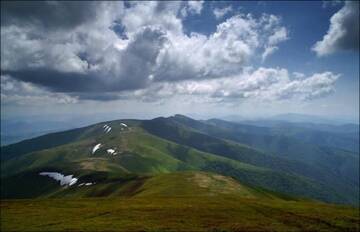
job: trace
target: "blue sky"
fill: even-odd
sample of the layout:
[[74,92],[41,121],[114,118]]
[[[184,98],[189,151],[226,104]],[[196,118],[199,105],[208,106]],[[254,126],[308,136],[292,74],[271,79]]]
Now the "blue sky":
[[285,113],[297,113],[346,118],[355,121],[359,119],[359,2],[291,1],[287,2],[225,1],[172,2],[83,2],[79,3],[63,2],[41,2],[34,3],[2,2],[1,31],[1,116],[6,119],[21,117],[25,114],[46,117],[50,115],[78,115],[107,114],[116,117],[151,117],[179,113],[204,117],[213,117],[229,115],[239,115],[251,117],[268,116]]

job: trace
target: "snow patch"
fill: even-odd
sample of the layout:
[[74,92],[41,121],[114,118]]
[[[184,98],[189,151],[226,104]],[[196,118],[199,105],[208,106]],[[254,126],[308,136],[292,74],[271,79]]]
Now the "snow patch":
[[78,180],[77,178],[73,178],[73,175],[69,175],[65,176],[63,174],[56,172],[42,172],[38,174],[42,176],[48,176],[56,180],[56,181],[60,181],[60,185],[62,186],[64,185],[68,185],[70,186],[76,183]]
[[116,149],[107,149],[107,153],[111,155],[115,155],[118,153],[114,150]]
[[94,183],[90,182],[86,183],[82,183],[78,185],[78,187],[82,186],[86,185],[84,186],[89,186],[95,184],[95,181]]
[[101,143],[100,143],[96,145],[95,145],[92,151],[92,155],[93,154],[101,147]]
[[104,130],[105,133],[109,133],[110,132],[112,128],[106,124],[103,126]]

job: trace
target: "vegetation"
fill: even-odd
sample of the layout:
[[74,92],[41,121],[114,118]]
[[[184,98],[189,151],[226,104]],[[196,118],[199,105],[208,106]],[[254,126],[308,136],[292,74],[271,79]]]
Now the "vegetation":
[[[303,142],[285,133],[275,134],[274,129],[255,128],[221,121],[198,121],[178,115],[170,118],[158,118],[151,120],[123,120],[107,122],[73,130],[46,135],[1,148],[1,231],[84,231],[105,230],[114,231],[123,230],[170,231],[177,230],[190,231],[298,231],[309,230],[332,231],[359,231],[359,208],[321,203],[317,201],[358,206],[359,200],[358,163],[359,154],[339,148],[323,147]],[[58,172],[78,178],[78,182],[71,186],[60,186],[58,181],[38,174],[44,171]],[[276,154],[276,150],[281,148],[293,150],[296,156],[307,153],[299,158],[291,155]],[[110,133],[103,132],[105,123],[112,128]],[[256,143],[254,147],[247,143],[246,136]],[[258,144],[264,144],[272,152],[267,152]],[[116,150],[116,155],[107,153],[108,148]],[[102,144],[94,154],[93,147]],[[81,183],[93,183],[87,187]],[[263,140],[267,136],[272,139]],[[121,123],[129,125],[124,127]]]
[[[127,184],[127,196],[87,198],[71,197],[24,200],[1,200],[1,231],[142,231],[282,231],[358,231],[360,219],[358,210],[350,207],[330,205],[312,201],[296,199],[240,184],[232,178],[201,172],[182,172],[178,173],[164,174],[144,179],[142,184],[136,186]],[[100,188],[94,185],[90,188]]]
[[[72,174],[79,178],[79,182],[98,182],[97,177],[100,173],[103,177],[101,182],[111,182],[111,178],[119,178],[126,179],[129,174],[141,176],[185,170],[201,170],[215,172],[225,175],[232,176],[243,183],[266,188],[270,190],[298,196],[323,200],[329,202],[339,202],[344,203],[348,201],[332,189],[308,178],[288,173],[284,173],[277,170],[251,164],[221,156],[200,151],[187,146],[179,145],[144,132],[140,128],[134,127],[131,131],[121,132],[115,136],[111,134],[102,135],[95,139],[86,139],[76,142],[24,155],[2,163],[3,185],[1,193],[3,198],[21,198],[34,197],[35,187],[30,192],[26,190],[30,183],[41,183],[45,181],[52,182],[52,180],[37,174],[42,171],[57,171],[67,174]],[[97,154],[91,155],[91,147],[98,142],[108,145],[98,150]],[[58,192],[58,186],[44,193],[38,191],[36,197],[47,196]],[[115,147],[121,152],[118,156],[111,156],[106,153],[106,148]],[[246,148],[244,155],[248,157],[259,152]],[[93,192],[90,196],[97,196]],[[222,144],[221,140],[217,143]]]

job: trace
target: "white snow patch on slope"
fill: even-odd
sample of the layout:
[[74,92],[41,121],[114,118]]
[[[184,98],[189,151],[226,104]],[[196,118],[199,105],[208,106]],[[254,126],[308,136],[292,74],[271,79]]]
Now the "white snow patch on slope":
[[115,155],[118,153],[114,150],[116,149],[107,149],[107,153],[111,155]]
[[110,132],[111,128],[111,127],[106,124],[102,127],[104,128],[104,132],[106,133]]
[[96,145],[95,145],[92,151],[92,153],[93,155],[96,151],[97,150],[101,147],[101,143],[100,143]]
[[73,175],[69,175],[65,176],[63,174],[56,172],[42,172],[38,174],[44,176],[48,176],[56,180],[56,181],[60,181],[60,185],[62,186],[64,185],[68,185],[70,186],[76,183],[78,179],[77,178],[73,178]]
[[89,186],[95,184],[95,181],[94,183],[90,182],[86,183],[82,183],[78,185],[78,187],[82,186],[86,185],[84,186]]

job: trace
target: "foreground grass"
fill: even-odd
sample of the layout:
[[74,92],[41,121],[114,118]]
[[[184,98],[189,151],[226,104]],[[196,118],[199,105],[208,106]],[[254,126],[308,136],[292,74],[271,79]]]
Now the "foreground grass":
[[1,200],[1,231],[359,231],[360,218],[358,209],[349,207],[302,201],[264,200],[244,198],[228,195],[220,195],[216,196],[186,197],[152,197],[110,198],[53,199],[31,200]]

